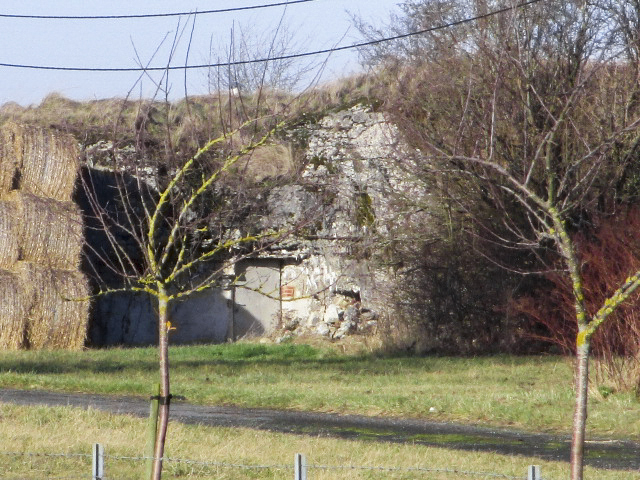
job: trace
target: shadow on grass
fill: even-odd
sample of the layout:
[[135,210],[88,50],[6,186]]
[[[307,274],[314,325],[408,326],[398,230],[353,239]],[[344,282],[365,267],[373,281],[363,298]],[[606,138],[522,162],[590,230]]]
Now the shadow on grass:
[[[450,372],[467,369],[470,365],[479,366],[513,365],[522,362],[530,362],[529,358],[502,356],[467,358],[441,357],[419,357],[412,355],[387,355],[373,354],[346,355],[305,345],[267,345],[238,343],[234,344],[181,346],[170,347],[171,366],[174,370],[209,368],[218,366],[233,370],[261,367],[299,367],[309,370],[333,370],[337,373],[376,375],[387,375],[394,372],[408,374],[413,370],[424,372],[445,370]],[[76,373],[97,374],[116,374],[126,372],[154,372],[158,370],[157,352],[155,347],[119,348],[88,350],[79,352],[35,351],[0,352],[0,373],[35,374],[46,375]],[[549,361],[557,362],[557,357],[537,358],[539,362]]]

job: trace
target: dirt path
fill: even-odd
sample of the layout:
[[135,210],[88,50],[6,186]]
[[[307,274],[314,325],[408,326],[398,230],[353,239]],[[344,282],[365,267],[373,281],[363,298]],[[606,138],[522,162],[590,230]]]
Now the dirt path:
[[[297,434],[322,435],[351,439],[363,439],[387,442],[409,442],[455,449],[496,452],[511,455],[525,455],[551,460],[569,461],[569,437],[541,434],[534,434],[502,429],[497,429],[412,419],[400,419],[275,410],[193,405],[180,400],[173,400],[171,410],[171,420],[189,424],[202,424],[210,426],[242,427]],[[117,414],[127,414],[142,417],[148,416],[150,402],[143,398],[61,393],[31,390],[27,391],[7,389],[0,389],[0,402],[27,405],[71,406],[81,408],[93,408]],[[590,441],[585,448],[586,463],[596,467],[614,469],[640,469],[640,444],[628,441]]]

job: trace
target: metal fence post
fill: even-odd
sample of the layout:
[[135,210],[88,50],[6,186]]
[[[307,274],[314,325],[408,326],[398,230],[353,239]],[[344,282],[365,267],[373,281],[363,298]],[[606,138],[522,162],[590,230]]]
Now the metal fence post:
[[528,467],[528,480],[540,480],[542,479],[540,471],[540,466],[536,465],[532,465]]
[[104,476],[104,447],[100,444],[96,443],[93,447],[92,464],[92,480],[102,480]]
[[146,453],[147,459],[147,469],[146,478],[151,479],[153,474],[153,465],[154,461],[153,458],[155,454],[155,444],[157,432],[158,415],[160,392],[160,384],[157,384],[154,389],[154,394],[151,398],[150,407],[150,413],[148,427],[147,449]]
[[303,454],[297,453],[295,456],[294,471],[295,477],[294,475],[294,480],[307,480],[307,464],[305,456]]

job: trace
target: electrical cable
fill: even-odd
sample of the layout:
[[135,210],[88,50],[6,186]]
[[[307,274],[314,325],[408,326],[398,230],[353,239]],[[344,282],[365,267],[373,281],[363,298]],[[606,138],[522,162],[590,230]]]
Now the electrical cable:
[[266,58],[207,64],[186,65],[174,66],[169,65],[162,67],[69,67],[34,65],[6,63],[0,63],[0,67],[28,69],[43,70],[66,71],[97,72],[145,72],[194,69],[225,67],[292,59],[325,54],[329,54],[341,51],[366,47],[419,35],[472,22],[531,5],[544,0],[530,0],[516,5],[500,9],[484,14],[429,28],[414,32],[353,44],[325,49]]
[[238,11],[258,9],[281,6],[285,6],[316,1],[318,0],[290,0],[276,3],[239,7],[232,7],[221,9],[208,10],[185,12],[157,13],[153,14],[134,14],[112,15],[73,16],[69,15],[39,15],[17,14],[8,14],[0,13],[0,18],[25,19],[67,20],[90,20],[133,19],[149,18],[168,17],[210,14],[234,12]]

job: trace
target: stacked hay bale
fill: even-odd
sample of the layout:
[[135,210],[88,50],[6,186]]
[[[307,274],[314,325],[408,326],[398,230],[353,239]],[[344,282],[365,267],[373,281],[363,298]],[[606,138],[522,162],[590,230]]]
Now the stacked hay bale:
[[25,348],[54,348],[77,349],[82,347],[85,341],[89,308],[89,287],[86,279],[79,269],[83,240],[83,228],[81,212],[71,199],[78,169],[78,154],[74,139],[70,136],[55,134],[42,129],[8,123],[0,127],[0,295],[2,303],[0,311],[0,348],[10,349]]

